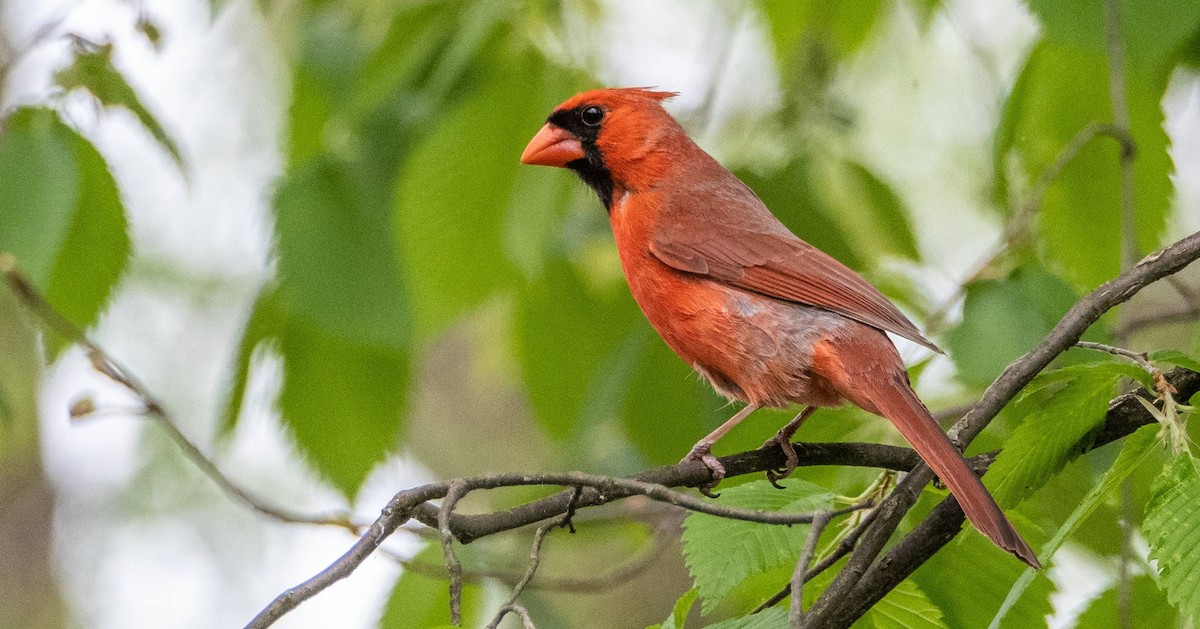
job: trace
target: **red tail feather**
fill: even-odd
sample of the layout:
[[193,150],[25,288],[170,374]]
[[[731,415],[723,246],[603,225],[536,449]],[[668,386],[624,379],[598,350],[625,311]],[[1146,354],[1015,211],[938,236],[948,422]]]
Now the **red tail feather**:
[[971,470],[960,452],[953,444],[902,376],[859,386],[878,408],[881,414],[888,418],[949,488],[958,501],[967,517],[977,529],[1002,548],[1012,553],[1034,568],[1042,568],[1037,557],[1008,520],[979,479]]

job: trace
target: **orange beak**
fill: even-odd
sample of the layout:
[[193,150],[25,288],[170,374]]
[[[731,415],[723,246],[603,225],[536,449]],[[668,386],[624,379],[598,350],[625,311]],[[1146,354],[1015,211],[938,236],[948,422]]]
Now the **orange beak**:
[[522,153],[520,160],[523,164],[532,165],[541,165],[557,167],[565,167],[569,162],[586,158],[580,141],[564,129],[551,124],[547,122],[532,139]]

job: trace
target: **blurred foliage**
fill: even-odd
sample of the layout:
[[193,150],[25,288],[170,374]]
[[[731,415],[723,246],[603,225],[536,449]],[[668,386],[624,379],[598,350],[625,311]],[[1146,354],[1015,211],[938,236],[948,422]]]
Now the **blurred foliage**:
[[[673,461],[733,411],[655,337],[623,285],[601,207],[567,173],[522,167],[516,157],[554,105],[604,75],[572,24],[605,20],[605,2],[453,0],[391,3],[314,1],[258,5],[282,16],[280,40],[292,72],[282,172],[271,190],[277,277],[259,292],[232,360],[221,433],[230,434],[240,418],[254,356],[270,351],[284,362],[279,412],[306,461],[349,499],[384,458],[407,447],[403,437],[431,364],[455,339],[468,345],[471,359],[439,366],[438,376],[465,398],[473,394],[469,379],[485,367],[513,381],[553,462],[618,475]],[[922,265],[926,258],[904,193],[847,147],[856,116],[832,89],[839,72],[900,12],[925,27],[946,15],[937,1],[764,0],[741,7],[756,14],[777,63],[781,104],[759,122],[783,140],[737,172],[796,233],[870,277],[920,322],[939,307],[894,268]],[[1141,369],[1115,360],[1082,364],[1073,352],[1034,382],[981,442],[1005,449],[985,480],[1032,540],[1055,530],[1041,557],[1070,542],[1113,558],[1116,486],[1130,478],[1144,515],[1138,521],[1159,567],[1133,579],[1133,612],[1169,627],[1200,609],[1193,538],[1199,524],[1196,461],[1185,452],[1164,466],[1146,429],[1120,449],[1081,456],[1117,388],[1147,379]],[[1050,183],[1036,211],[1031,244],[1008,248],[962,288],[962,317],[940,336],[954,367],[944,405],[970,402],[1013,360],[1034,346],[1079,297],[1122,269],[1119,143],[1098,135]],[[0,141],[0,245],[60,311],[81,327],[94,325],[121,279],[131,250],[122,196],[104,158],[74,126],[60,100],[6,112]],[[1100,2],[1032,0],[1029,7],[1042,26],[1004,100],[991,138],[990,207],[996,221],[1016,220],[1045,172],[1088,125],[1113,121],[1104,21]],[[781,608],[744,616],[787,579],[807,531],[689,516],[682,550],[695,587],[662,582],[660,592],[644,592],[649,617],[674,628],[701,617],[719,627],[776,627],[786,615]],[[1163,244],[1175,192],[1161,100],[1173,71],[1200,59],[1200,5],[1193,0],[1121,1],[1130,117],[1138,249],[1144,254]],[[858,623],[863,627],[959,627],[999,613],[1001,627],[1036,627],[1050,610],[1051,585],[970,531],[928,562]],[[112,44],[77,40],[54,80],[64,92],[86,91],[101,107],[127,109],[186,174],[185,154],[122,74]],[[870,475],[856,470],[809,470],[784,493],[744,479],[726,483],[724,503],[756,508],[809,510],[862,490]],[[446,622],[446,581],[408,571],[398,580],[382,615],[382,627],[426,626]],[[898,439],[858,411],[826,411],[801,436],[816,439]],[[530,606],[555,622],[597,624],[578,605],[541,592]],[[0,368],[0,430],[9,430],[30,393]],[[753,447],[787,416],[765,411],[750,420],[721,447]],[[479,474],[490,469],[485,442],[446,430]],[[1109,589],[1090,604],[1079,626],[1106,626],[1117,595]],[[468,616],[487,619],[495,602],[486,585],[468,588]],[[1199,367],[1185,341],[1151,357],[1156,363]],[[135,27],[157,48],[170,42],[144,15]],[[1116,316],[1089,330],[1088,339],[1111,342]],[[434,406],[427,421],[453,423],[453,409]],[[522,558],[527,549],[497,542],[491,552]],[[828,582],[823,574],[805,593],[815,597]],[[53,359],[62,342],[47,336],[44,343]],[[419,560],[437,564],[441,554],[432,547]],[[469,422],[512,422],[498,413]],[[411,455],[440,473],[443,462]],[[929,489],[923,505],[945,494]]]

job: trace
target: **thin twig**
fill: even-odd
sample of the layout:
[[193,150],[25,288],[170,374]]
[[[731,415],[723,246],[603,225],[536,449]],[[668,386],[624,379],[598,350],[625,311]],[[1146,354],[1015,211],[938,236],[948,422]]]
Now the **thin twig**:
[[488,625],[488,629],[496,629],[506,614],[515,611],[516,600],[531,581],[540,563],[541,550],[545,537],[552,528],[568,527],[574,511],[569,511],[559,520],[546,523],[539,527],[535,532],[529,556],[527,568],[521,579],[514,585],[510,594],[493,619]]
[[1174,324],[1193,323],[1200,319],[1200,310],[1193,311],[1190,307],[1182,309],[1175,309],[1149,313],[1139,316],[1131,316],[1117,326],[1114,334],[1123,338],[1128,338],[1135,333],[1145,329]]
[[46,329],[81,347],[96,371],[133,393],[140,401],[143,407],[140,412],[160,426],[188,459],[216,484],[218,488],[243,505],[271,519],[287,523],[335,526],[346,529],[357,535],[365,524],[352,522],[349,512],[340,510],[315,514],[303,513],[267,503],[240,486],[222,472],[215,462],[181,431],[178,424],[165,405],[130,371],[99,345],[90,339],[83,330],[70,321],[45,298],[16,266],[15,258],[9,254],[0,254],[0,271],[11,290]]
[[247,625],[247,629],[261,629],[269,626],[300,604],[338,581],[350,575],[399,526],[409,519],[409,513],[413,506],[445,497],[449,490],[449,483],[432,483],[397,493],[384,508],[379,516],[348,551],[329,566],[303,583],[280,594]]
[[[887,567],[874,569],[863,577],[853,591],[846,595],[845,604],[839,611],[839,615],[831,615],[820,623],[813,622],[813,626],[838,628],[847,627],[957,535],[966,520],[956,499],[950,496],[937,505],[930,514],[887,553],[876,565]],[[1110,403],[1104,427],[1088,449],[1095,449],[1131,434],[1142,426],[1156,423],[1157,419],[1139,402],[1148,393],[1143,389],[1120,395]],[[1200,373],[1178,367],[1167,374],[1167,380],[1183,394],[1189,397],[1200,391]]]
[[[856,547],[857,541],[874,520],[877,513],[874,509],[865,514],[865,518],[847,534],[829,554],[819,561],[806,573],[805,582],[811,581],[815,577],[834,565],[842,558]],[[756,607],[751,613],[758,613],[766,609],[773,607],[791,594],[791,582],[785,585],[775,594]]]
[[[431,483],[398,493],[348,552],[306,582],[281,594],[246,626],[251,629],[260,629],[269,626],[303,602],[356,570],[377,547],[414,513],[418,506],[429,508],[428,501],[447,497],[453,486],[461,487],[462,492],[510,487],[540,485],[556,485],[566,487],[584,486],[600,491],[603,502],[636,494],[694,511],[732,519],[776,525],[806,524],[812,521],[812,514],[744,509],[714,504],[666,487],[634,479],[610,477],[579,472],[545,472],[496,474]],[[832,511],[836,515],[846,514],[863,507],[856,505]],[[444,519],[449,523],[449,508]]]
[[461,625],[461,617],[463,578],[463,572],[461,564],[453,547],[455,540],[449,526],[449,516],[460,499],[471,490],[464,481],[452,481],[439,512],[438,521],[442,549],[447,572],[449,576],[449,592],[451,619],[451,625]]
[[524,629],[536,629],[536,628],[527,610],[521,605],[514,603],[510,603],[501,608],[501,613],[516,613],[521,619]]
[[[527,590],[551,591],[590,595],[600,594],[618,586],[623,585],[655,563],[672,546],[669,540],[678,525],[678,519],[673,518],[659,523],[656,527],[651,538],[637,556],[600,575],[567,577],[543,576],[525,586]],[[447,578],[448,574],[444,564],[436,564],[406,559],[390,549],[381,547],[378,552],[394,560],[405,569],[432,578]],[[465,583],[477,583],[491,578],[513,587],[523,578],[524,573],[513,570],[491,569],[463,569],[463,578]]]
[[807,537],[805,546],[796,564],[790,583],[791,602],[789,612],[789,628],[794,629],[799,629],[805,626],[805,613],[803,607],[803,585],[808,579],[809,566],[815,553],[820,537],[831,518],[831,512],[823,511],[815,514]]
[[1153,373],[1156,369],[1149,360],[1146,352],[1137,352],[1123,348],[1096,342],[1084,341],[1077,341],[1074,346],[1084,349],[1102,352],[1129,359],[1137,363],[1149,372]]

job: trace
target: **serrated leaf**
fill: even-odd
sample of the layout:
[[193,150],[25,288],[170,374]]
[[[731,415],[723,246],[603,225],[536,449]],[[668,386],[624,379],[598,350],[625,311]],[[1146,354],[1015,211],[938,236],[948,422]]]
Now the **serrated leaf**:
[[1200,546],[1195,542],[1200,536],[1200,468],[1190,453],[1186,452],[1175,456],[1154,482],[1153,495],[1147,507],[1142,529],[1151,549],[1150,558],[1157,561],[1159,573],[1159,586],[1166,591],[1168,600],[1185,615],[1193,616],[1200,612],[1200,571],[1195,570],[1200,563]]
[[973,282],[967,286],[962,323],[945,334],[945,345],[958,370],[959,376],[967,383],[982,386],[989,384],[1008,364],[1038,344],[1076,300],[1077,296],[1068,283],[1038,266],[1027,266],[1016,270],[1007,278],[1000,280],[985,280]]
[[[348,496],[353,496],[368,472],[394,448],[407,396],[409,313],[387,229],[389,207],[375,198],[376,188],[365,182],[360,172],[327,158],[318,158],[291,173],[274,198],[279,249],[278,316],[266,316],[265,324],[281,325],[271,336],[277,337],[284,362],[284,381],[279,402],[285,423],[293,429],[298,445],[320,472]],[[257,336],[261,330],[247,330]]]
[[287,322],[274,287],[263,290],[255,301],[240,340],[229,388],[217,430],[222,434],[228,434],[236,426],[243,403],[253,354],[260,344],[277,338]]
[[284,359],[284,380],[280,398],[280,407],[285,424],[290,427],[304,455],[324,477],[348,497],[353,497],[369,472],[395,448],[407,398],[409,371],[408,355],[404,349],[353,340],[331,335],[311,324],[292,318],[286,324],[280,338],[280,349]]
[[19,266],[33,284],[43,291],[48,287],[55,260],[66,237],[79,196],[79,167],[74,157],[69,133],[52,110],[27,108],[18,110],[7,118],[3,135],[0,139],[0,249],[15,254]]
[[[386,603],[379,624],[379,629],[425,629],[437,626],[449,626],[450,615],[448,578],[431,578],[410,569],[405,571],[396,582]],[[463,589],[463,627],[481,626],[483,622],[485,592],[479,585],[467,583]],[[428,565],[442,565],[443,559],[440,547],[433,543],[417,555],[413,561]]]
[[[1157,441],[1153,427],[1146,426],[1127,437],[1117,457],[1100,482],[1094,486],[1048,542],[1041,549],[1037,556],[1044,563],[1048,563],[1065,541],[1078,527],[1147,457],[1154,450],[1153,446]],[[990,624],[991,629],[998,629],[1002,620],[1008,616],[1039,573],[1027,567],[1011,588]]]
[[[95,322],[127,264],[130,249],[126,220],[118,190],[103,158],[88,141],[61,122],[56,113],[46,109],[19,109],[7,118],[0,142],[0,250],[15,254],[20,269],[70,321],[85,328]],[[62,339],[47,336],[51,356],[61,347]]]
[[[795,562],[805,542],[808,525],[772,526],[733,520],[692,512],[685,521],[682,539],[684,558],[702,599],[702,614],[710,614],[731,590],[751,575]],[[809,512],[830,508],[833,496],[822,488],[803,481],[791,480],[785,490],[776,489],[766,481],[755,481],[722,490],[722,500],[733,506],[769,511]]]
[[1200,362],[1188,355],[1178,350],[1161,350],[1153,353],[1149,355],[1149,360],[1153,363],[1164,363],[1173,365],[1200,372]]
[[[104,159],[91,143],[77,134],[71,133],[71,142],[79,174],[79,193],[75,210],[52,271],[46,296],[65,317],[86,329],[97,320],[126,268],[131,251],[127,222],[119,191]],[[46,337],[52,358],[62,347],[63,340],[56,337]]]
[[788,610],[778,607],[774,607],[755,614],[748,615],[741,618],[732,619],[705,626],[709,629],[786,629],[788,625]]
[[864,619],[871,623],[876,629],[946,629],[948,625],[944,623],[942,610],[929,599],[913,581],[905,580],[900,583],[864,615]]
[[1064,368],[1041,375],[1027,386],[1027,392],[1014,404],[1012,412],[1024,417],[1022,424],[1014,431],[984,478],[986,484],[999,505],[1006,508],[1015,506],[1043,485],[1089,446],[1094,433],[1102,424],[1119,377],[1136,374],[1136,367],[1115,362],[1106,362]]
[[153,115],[146,108],[137,94],[124,77],[112,64],[113,44],[104,44],[77,51],[73,63],[55,74],[55,82],[65,90],[85,89],[104,105],[108,107],[123,107],[135,115],[143,126],[173,158],[177,165],[182,167],[183,161],[179,148]]
[[[999,177],[1003,175],[1010,155],[1017,155],[1027,181],[1035,181],[1057,159],[1065,146],[1086,126],[1112,120],[1106,60],[1102,52],[1083,49],[1047,40],[1038,44],[1031,53],[1008,101],[998,137],[995,159]],[[1115,276],[1121,268],[1120,172],[1118,144],[1109,137],[1096,137],[1072,160],[1047,189],[1038,211],[1045,255],[1057,270],[1082,287],[1093,287]],[[1138,148],[1134,171],[1137,242],[1142,252],[1157,248],[1173,192],[1170,176],[1173,169],[1160,103],[1166,81],[1138,73],[1129,73],[1127,89],[1131,132]]]

